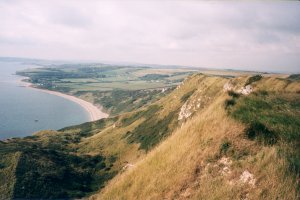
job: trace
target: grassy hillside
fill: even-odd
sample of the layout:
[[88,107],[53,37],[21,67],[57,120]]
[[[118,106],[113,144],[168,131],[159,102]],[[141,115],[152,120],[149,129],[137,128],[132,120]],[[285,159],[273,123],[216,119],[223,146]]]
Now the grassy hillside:
[[[204,81],[199,83],[197,91],[187,101],[195,103],[184,108],[197,106],[197,93],[202,91],[206,83],[216,81],[209,86],[209,91],[215,91],[210,94],[209,103],[199,110],[186,122],[179,128],[174,131],[171,136],[148,154],[145,158],[141,160],[131,169],[117,176],[97,195],[92,196],[91,199],[299,199],[299,165],[300,109],[299,105],[300,99],[300,82],[272,77],[265,78],[251,77],[241,77],[229,80],[221,78],[206,77]],[[250,82],[252,87],[244,88]]]
[[[136,110],[98,121],[65,128],[58,131],[41,131],[30,137],[9,139],[0,143],[0,198],[77,198],[89,196],[93,199],[297,199],[299,195],[299,154],[300,84],[297,79],[255,76],[247,77],[226,78],[212,75],[194,74],[188,78],[167,95],[148,105],[142,106]],[[151,75],[143,77],[146,79],[156,77]]]
[[[133,112],[127,113],[106,119],[65,128],[58,131],[42,131],[28,137],[8,139],[0,143],[0,161],[1,165],[0,176],[1,195],[5,197],[20,198],[69,198],[82,197],[90,194],[105,186],[106,182],[125,168],[131,165],[144,156],[146,152],[152,149],[167,137],[178,125],[178,113],[183,103],[180,99],[185,93],[185,87],[181,90],[175,90],[171,94],[148,106],[143,107]],[[192,86],[186,89],[193,91],[196,86],[191,79]],[[149,130],[149,133],[145,134],[145,129]],[[171,106],[166,102],[172,102]],[[164,121],[165,117],[169,120]]]

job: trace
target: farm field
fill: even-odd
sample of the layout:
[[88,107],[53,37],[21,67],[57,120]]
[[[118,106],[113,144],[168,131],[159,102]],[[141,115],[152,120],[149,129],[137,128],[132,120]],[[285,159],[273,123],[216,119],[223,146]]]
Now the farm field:
[[147,67],[114,66],[99,64],[78,64],[76,65],[61,65],[57,66],[33,68],[17,72],[18,75],[24,76],[29,78],[28,81],[38,88],[56,91],[73,95],[88,101],[99,106],[105,111],[112,115],[134,110],[156,100],[170,92],[188,76],[198,71],[194,69],[170,68],[158,69]]

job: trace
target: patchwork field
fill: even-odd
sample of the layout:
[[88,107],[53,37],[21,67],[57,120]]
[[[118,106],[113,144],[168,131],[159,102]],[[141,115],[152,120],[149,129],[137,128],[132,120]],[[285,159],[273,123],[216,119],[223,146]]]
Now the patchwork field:
[[[65,64],[63,65],[50,65],[37,68],[29,69],[17,72],[18,75],[29,77],[28,81],[32,83],[35,87],[67,93],[73,95],[97,105],[110,115],[114,115],[134,110],[153,102],[169,93],[187,77],[192,74],[197,73],[202,73],[211,76],[218,76],[230,78],[237,76],[255,74],[256,72],[229,70],[222,70],[198,68],[193,68],[173,66],[123,66],[103,64]],[[267,76],[272,76],[272,74],[264,74]]]
[[35,68],[17,72],[18,75],[29,77],[29,81],[36,87],[49,90],[53,90],[74,95],[97,105],[107,112],[112,115],[134,110],[154,101],[159,98],[167,94],[171,91],[188,76],[198,71],[194,69],[171,68],[157,69],[143,66],[141,67],[117,66],[98,64],[78,64],[76,65],[63,65],[47,67]]

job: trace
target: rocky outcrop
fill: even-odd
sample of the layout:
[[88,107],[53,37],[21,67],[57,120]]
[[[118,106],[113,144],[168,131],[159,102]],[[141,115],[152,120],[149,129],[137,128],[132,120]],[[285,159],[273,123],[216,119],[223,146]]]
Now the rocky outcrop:
[[253,86],[249,85],[244,86],[237,90],[235,89],[234,85],[229,82],[227,83],[223,86],[223,91],[226,92],[231,91],[244,95],[248,95],[253,92]]

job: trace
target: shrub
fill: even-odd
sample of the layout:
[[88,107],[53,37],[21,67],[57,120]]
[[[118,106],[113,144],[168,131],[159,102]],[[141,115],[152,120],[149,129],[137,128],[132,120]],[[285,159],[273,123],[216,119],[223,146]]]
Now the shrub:
[[300,74],[291,74],[288,78],[288,79],[293,80],[300,80]]
[[229,92],[228,90],[228,95],[234,98],[237,98],[241,95],[235,92],[230,90]]
[[235,105],[236,104],[236,100],[234,99],[228,99],[226,100],[225,101],[225,106],[226,110],[227,108]]
[[257,122],[252,122],[249,127],[246,131],[245,133],[247,137],[247,138],[252,140],[256,139],[266,145],[272,145],[276,143],[278,139],[277,135],[273,132],[268,129],[264,124]]
[[266,96],[269,94],[266,90],[262,90],[258,91],[259,95]]
[[253,83],[254,82],[256,82],[262,79],[262,76],[260,75],[256,75],[251,77],[250,77],[245,84],[245,86],[246,86]]

